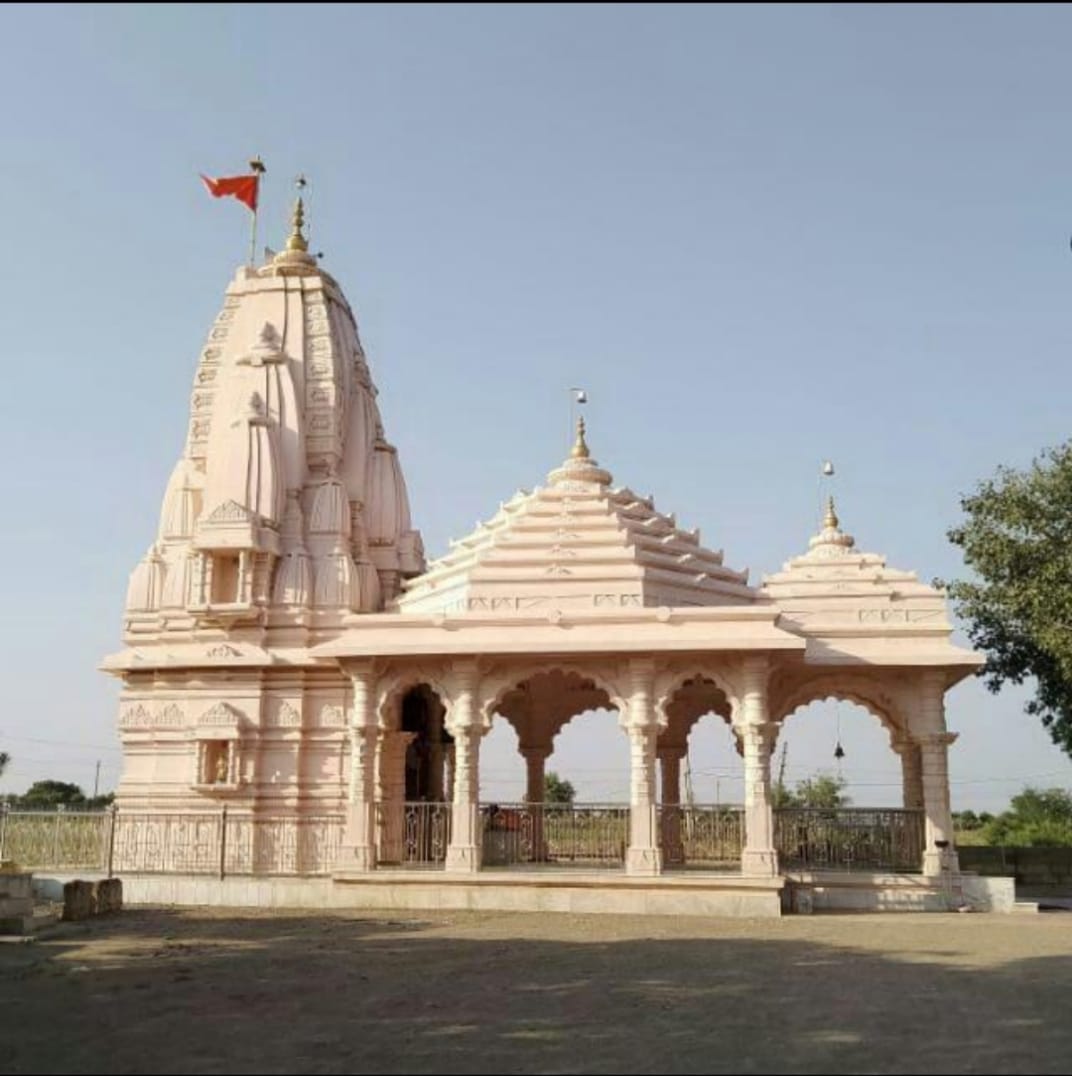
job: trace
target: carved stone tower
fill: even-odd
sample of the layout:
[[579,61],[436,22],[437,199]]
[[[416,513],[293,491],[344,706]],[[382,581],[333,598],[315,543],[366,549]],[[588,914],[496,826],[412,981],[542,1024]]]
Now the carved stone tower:
[[230,798],[237,808],[289,808],[316,800],[333,809],[343,796],[347,683],[339,671],[310,659],[309,648],[334,637],[359,614],[381,611],[398,591],[402,580],[425,569],[421,535],[411,527],[408,497],[396,449],[387,442],[353,313],[339,286],[308,252],[299,198],[287,247],[266,266],[238,270],[202,351],[195,375],[186,445],[166,488],[157,537],[131,575],[126,602],[123,652],[108,659],[104,667],[125,679],[120,721],[126,759],[118,799],[128,807]]

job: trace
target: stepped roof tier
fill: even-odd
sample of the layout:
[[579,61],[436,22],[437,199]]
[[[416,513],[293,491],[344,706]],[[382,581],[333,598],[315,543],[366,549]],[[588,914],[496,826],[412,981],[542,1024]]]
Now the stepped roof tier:
[[612,488],[611,475],[592,459],[584,439],[583,419],[570,459],[549,474],[548,484],[531,492],[519,492],[466,538],[452,542],[450,551],[423,574],[407,582],[396,606],[402,613],[450,613],[480,611],[515,613],[643,607],[683,607],[750,604],[757,593],[747,585],[747,573],[725,567],[722,553],[703,547],[698,532],[680,529],[674,517],[657,511],[651,498],[641,497],[627,488]]

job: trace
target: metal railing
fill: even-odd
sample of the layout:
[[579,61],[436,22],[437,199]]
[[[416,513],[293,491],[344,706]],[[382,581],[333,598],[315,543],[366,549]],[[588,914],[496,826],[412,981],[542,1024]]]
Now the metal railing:
[[[0,858],[36,870],[203,874],[208,875],[328,875],[334,868],[345,822],[340,815],[262,817],[229,810],[139,813],[120,811],[22,811],[0,808]],[[787,869],[920,871],[924,844],[924,815],[918,810],[847,808],[787,808],[774,811],[774,838],[781,865]],[[629,807],[621,804],[511,804],[480,806],[482,861],[485,866],[544,864],[596,867],[623,865],[629,838]],[[731,868],[739,862],[744,840],[743,811],[740,807],[662,805],[658,812],[664,864]],[[378,861],[385,866],[436,867],[444,864],[450,839],[452,810],[450,803],[376,804]]]
[[451,834],[452,807],[450,803],[432,802],[419,802],[391,803],[377,802],[376,807],[377,837],[378,847],[377,862],[385,866],[416,867],[443,867]]
[[80,870],[105,872],[168,873],[216,875],[324,875],[334,868],[344,821],[338,816],[262,817],[238,814],[224,809],[217,811],[130,813],[111,810],[100,812],[3,810],[0,814],[0,860],[10,860],[27,869]]
[[15,811],[4,807],[0,812],[0,861],[9,860],[28,868],[48,867],[59,870],[102,870],[106,868],[111,847],[115,815],[113,811],[74,811],[65,809],[46,811]]
[[482,805],[480,811],[482,834],[482,865],[501,866],[538,863],[592,867],[624,864],[629,838],[629,807],[618,804],[511,803]]
[[744,810],[739,806],[662,804],[659,808],[660,836],[664,866],[700,866],[709,868],[736,869],[739,865],[744,842]]
[[774,811],[774,837],[780,864],[787,869],[894,870],[915,872],[921,869],[924,844],[924,812],[917,810],[847,808],[782,808]]

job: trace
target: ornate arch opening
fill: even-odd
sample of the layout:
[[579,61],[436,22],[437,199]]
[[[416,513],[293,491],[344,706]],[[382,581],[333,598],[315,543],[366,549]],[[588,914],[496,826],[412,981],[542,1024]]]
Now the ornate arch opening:
[[856,704],[878,719],[892,737],[901,735],[906,723],[902,720],[896,701],[883,685],[867,677],[848,675],[831,675],[820,677],[771,693],[770,706],[770,719],[780,724],[813,703],[830,700]]
[[679,680],[674,688],[659,698],[657,705],[662,726],[659,742],[685,744],[694,725],[705,715],[711,713],[715,714],[732,727],[733,705],[724,687],[719,684],[709,675],[697,673]]
[[512,723],[524,742],[525,715],[542,710],[546,720],[557,722],[555,732],[577,715],[593,709],[623,711],[626,704],[622,693],[612,679],[604,673],[581,666],[558,663],[547,663],[532,667],[515,667],[492,675],[485,680],[481,713],[485,726],[489,726],[496,713]]
[[450,701],[438,679],[415,670],[390,677],[381,684],[377,699],[377,715],[382,734],[378,760],[379,795],[382,799],[408,803],[439,802],[447,798],[451,786],[453,739],[447,726]]
[[817,779],[832,779],[845,783],[841,793],[850,795],[852,807],[886,807],[902,805],[902,761],[890,750],[901,738],[901,711],[895,698],[883,685],[867,677],[824,676],[771,696],[771,716],[780,729],[778,751],[772,758],[772,780],[780,777],[787,791]]
[[[524,798],[531,802],[542,802],[545,792],[545,775],[552,772],[572,784],[580,799],[602,798],[603,788],[597,783],[595,771],[608,765],[605,731],[606,715],[611,713],[616,732],[623,703],[616,685],[606,673],[592,670],[579,663],[546,663],[538,665],[511,665],[483,680],[482,719],[491,730],[482,747],[482,772],[487,758],[487,780],[482,773],[481,784],[499,792],[508,787],[524,788]],[[614,771],[628,781],[628,745],[623,736],[615,735],[609,750],[622,754]],[[585,721],[564,743],[557,738],[575,717],[592,713],[593,721]],[[558,766],[549,761],[554,755],[559,755]],[[510,772],[518,775],[512,781],[506,777]]]

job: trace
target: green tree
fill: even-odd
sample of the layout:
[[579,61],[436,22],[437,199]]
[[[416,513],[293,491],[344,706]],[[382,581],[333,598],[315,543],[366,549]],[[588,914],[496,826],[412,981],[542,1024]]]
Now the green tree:
[[851,800],[843,793],[847,783],[843,777],[826,774],[819,774],[812,777],[799,781],[793,790],[788,789],[781,778],[772,786],[772,805],[775,809],[782,808],[818,808],[833,809],[848,806]]
[[800,804],[796,802],[794,792],[788,788],[782,779],[779,779],[772,784],[771,791],[771,800],[773,809],[779,809],[799,806]]
[[1072,846],[1072,793],[1062,789],[1041,790],[1028,787],[1012,798],[1009,809],[990,821],[985,828],[987,844],[1010,847],[1051,846]]
[[841,775],[836,777],[826,774],[819,774],[814,777],[798,782],[794,795],[800,806],[818,808],[838,808],[848,806],[850,799],[843,793],[847,783]]
[[544,800],[548,803],[572,804],[575,799],[575,790],[570,782],[562,779],[553,771],[545,774],[544,785]]
[[1024,472],[1002,467],[994,478],[981,483],[973,494],[960,500],[966,519],[947,533],[951,542],[962,549],[965,562],[976,578],[947,584],[958,614],[966,621],[971,642],[987,656],[981,674],[990,690],[997,693],[1004,684],[1035,680],[1035,693],[1025,706],[1028,713],[1039,718],[1057,745],[1072,755],[1072,442],[1043,453]]
[[18,806],[27,809],[48,809],[60,806],[71,807],[84,807],[87,801],[82,789],[73,783],[51,780],[42,780],[34,783],[25,794],[18,798]]
[[5,752],[0,752],[0,776],[2,776],[10,760],[10,756]]

